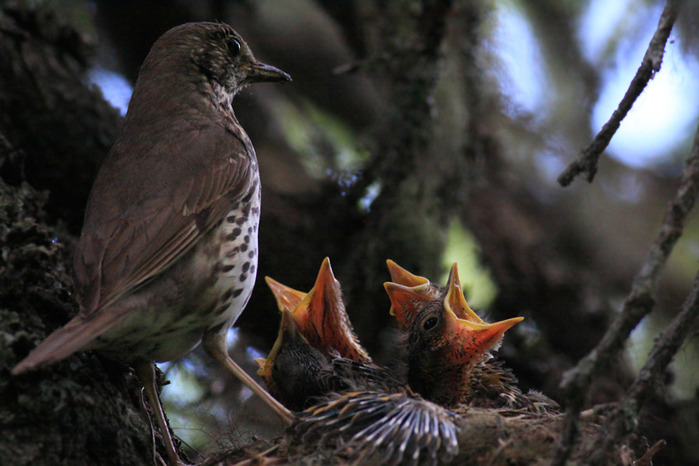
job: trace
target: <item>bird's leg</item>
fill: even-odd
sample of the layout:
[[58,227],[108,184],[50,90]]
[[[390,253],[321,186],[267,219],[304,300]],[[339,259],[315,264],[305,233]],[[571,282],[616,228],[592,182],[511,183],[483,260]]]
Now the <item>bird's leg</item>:
[[169,459],[169,463],[175,466],[186,465],[179,457],[176,451],[164,413],[158,392],[155,374],[155,369],[153,363],[149,361],[145,361],[136,364],[135,367],[136,374],[143,385],[150,405],[161,433],[166,452]]
[[284,424],[290,425],[296,416],[272,396],[251,377],[237,364],[230,358],[225,338],[225,333],[217,333],[215,334],[205,334],[202,343],[202,345],[206,353],[232,373],[247,386],[271,408],[274,412],[278,414]]

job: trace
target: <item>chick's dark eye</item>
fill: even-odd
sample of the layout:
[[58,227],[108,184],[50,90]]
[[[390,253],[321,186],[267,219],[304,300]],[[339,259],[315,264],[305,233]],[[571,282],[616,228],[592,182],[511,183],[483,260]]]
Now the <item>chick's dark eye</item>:
[[437,325],[438,321],[437,317],[432,317],[428,319],[423,323],[423,327],[425,330],[429,330],[433,328]]
[[233,38],[229,38],[228,43],[229,53],[234,57],[238,56],[241,50],[241,45],[239,41]]

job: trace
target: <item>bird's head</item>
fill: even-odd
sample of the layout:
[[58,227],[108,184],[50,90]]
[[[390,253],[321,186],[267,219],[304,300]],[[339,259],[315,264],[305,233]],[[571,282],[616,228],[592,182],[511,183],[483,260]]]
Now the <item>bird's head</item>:
[[197,34],[198,44],[191,48],[192,58],[202,72],[211,82],[220,98],[229,100],[240,90],[247,85],[258,82],[291,81],[291,77],[286,73],[273,66],[262,63],[255,58],[250,48],[243,39],[233,28],[223,23],[195,23],[201,30],[201,34]]
[[218,104],[229,104],[237,92],[247,85],[258,82],[291,81],[290,76],[281,70],[256,60],[245,40],[226,23],[198,22],[182,24],[167,31],[154,44],[140,71],[131,104],[137,108],[136,114],[150,114],[152,110],[160,108],[164,111],[172,112],[168,105],[174,104],[182,106],[181,101],[187,98],[188,86],[192,84]]
[[[448,282],[439,297],[430,300],[421,293],[415,293],[414,288],[404,287],[388,287],[389,294],[396,309],[396,315],[400,328],[407,328],[409,332],[409,345],[413,353],[433,354],[444,364],[453,365],[470,366],[498,347],[504,333],[524,318],[518,317],[495,323],[486,323],[467,305],[455,263],[450,272]],[[409,304],[398,306],[401,302]]]
[[340,284],[333,274],[329,258],[323,260],[313,288],[307,293],[300,292],[283,285],[267,276],[266,281],[275,296],[280,311],[288,310],[293,318],[300,331],[310,344],[322,351],[329,353],[333,350],[339,353],[343,357],[356,361],[367,362],[372,360],[355,335],[344,305]]

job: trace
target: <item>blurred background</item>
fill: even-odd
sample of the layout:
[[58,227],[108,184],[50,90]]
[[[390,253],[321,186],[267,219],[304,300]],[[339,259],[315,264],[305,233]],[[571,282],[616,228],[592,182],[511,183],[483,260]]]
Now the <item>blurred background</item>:
[[[521,315],[527,319],[508,333],[500,353],[526,388],[537,388],[558,401],[560,376],[593,348],[620,307],[657,231],[690,151],[699,112],[699,4],[687,1],[670,37],[660,72],[651,80],[601,158],[599,174],[591,185],[580,179],[563,189],[555,179],[592,139],[621,101],[654,32],[665,2],[649,0],[479,0],[456,2],[446,13],[440,2],[384,1],[288,0],[238,1],[36,0],[27,3],[52,9],[60,20],[76,28],[95,47],[84,80],[97,88],[123,116],[138,69],[153,42],[170,27],[189,21],[225,21],[246,39],[257,58],[291,73],[294,82],[286,85],[256,85],[243,91],[234,102],[235,113],[254,143],[262,170],[263,206],[259,276],[253,298],[229,336],[235,359],[253,374],[257,367],[253,358],[264,357],[275,339],[280,315],[263,279],[265,274],[300,291],[311,289],[323,257],[329,256],[358,337],[378,362],[389,363],[394,332],[382,283],[390,279],[384,261],[389,258],[412,271],[444,285],[448,269],[455,261],[471,305],[490,321]],[[192,448],[200,451],[244,441],[252,436],[280,432],[275,420],[249,392],[197,351],[185,359],[160,366],[171,383],[163,392],[173,430]],[[696,274],[699,255],[699,223],[693,214],[661,280],[654,312],[633,331],[625,353],[604,378],[595,382],[591,403],[618,401],[645,360],[653,340],[679,310]],[[660,465],[699,463],[699,361],[696,328],[668,371],[666,384],[648,409],[640,431],[651,441],[666,437],[670,445],[656,458]],[[79,233],[87,186],[75,195],[75,208],[63,210],[53,190],[48,213],[64,220],[70,235]]]

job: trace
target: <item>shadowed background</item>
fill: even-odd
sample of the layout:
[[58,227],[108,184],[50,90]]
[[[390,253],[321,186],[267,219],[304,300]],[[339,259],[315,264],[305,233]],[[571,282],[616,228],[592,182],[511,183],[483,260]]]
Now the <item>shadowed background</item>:
[[[22,26],[36,41],[19,49],[31,79],[6,80],[0,88],[0,178],[12,188],[25,181],[38,190],[49,190],[44,211],[34,215],[50,227],[50,235],[67,258],[80,227],[86,197],[100,162],[116,135],[138,69],[154,40],[172,26],[188,21],[221,20],[231,24],[247,41],[258,58],[290,73],[295,81],[287,86],[258,86],[242,92],[235,100],[236,115],[254,143],[262,170],[263,196],[259,275],[253,297],[229,338],[236,342],[233,357],[252,373],[257,369],[253,359],[267,353],[276,335],[280,314],[262,278],[266,275],[305,292],[311,288],[323,257],[329,256],[344,291],[349,315],[363,344],[381,363],[389,360],[392,324],[382,283],[389,278],[384,262],[388,257],[414,272],[444,283],[449,265],[456,261],[471,304],[491,321],[522,315],[527,319],[507,334],[501,353],[526,388],[538,388],[557,400],[560,375],[595,345],[624,298],[656,232],[689,150],[698,111],[697,19],[689,4],[671,36],[660,74],[649,85],[609,147],[593,185],[578,181],[564,190],[554,179],[592,138],[620,101],[656,26],[662,3],[637,0],[456,2],[447,14],[439,2],[398,1],[260,1],[156,2],[99,0],[92,2],[32,2],[39,14],[12,7],[0,15],[0,30],[13,37]],[[272,416],[233,379],[195,352],[184,360],[160,366],[173,382],[163,392],[174,431],[197,451],[279,431]],[[592,403],[616,401],[644,360],[655,335],[677,311],[692,282],[699,252],[697,215],[693,215],[662,279],[656,311],[635,330],[625,357],[594,388]],[[643,430],[651,442],[666,437],[671,445],[657,458],[660,464],[697,460],[697,352],[695,336],[667,370],[668,386],[652,404]],[[44,311],[53,327],[66,321],[72,310]]]

